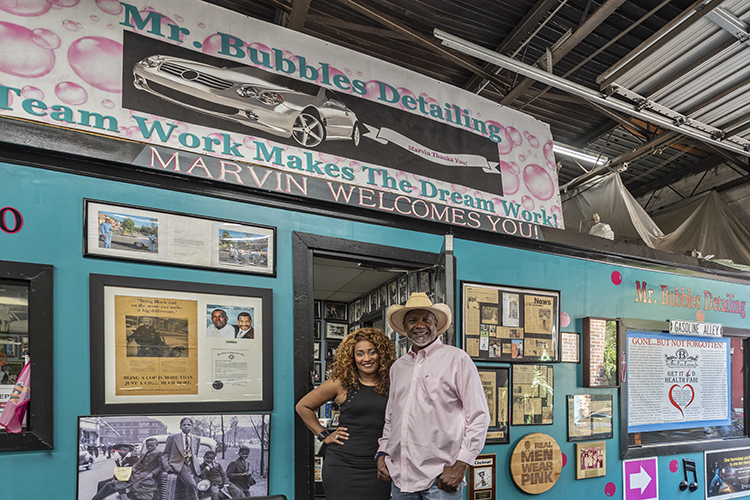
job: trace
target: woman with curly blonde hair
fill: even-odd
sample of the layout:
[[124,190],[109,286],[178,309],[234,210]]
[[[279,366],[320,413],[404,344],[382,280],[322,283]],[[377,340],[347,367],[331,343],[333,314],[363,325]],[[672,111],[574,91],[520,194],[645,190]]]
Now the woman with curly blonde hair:
[[[326,446],[322,475],[327,500],[338,500],[356,498],[360,500],[387,500],[390,496],[390,484],[377,478],[377,464],[374,459],[383,428],[389,388],[389,370],[396,357],[393,342],[381,331],[374,328],[362,328],[347,335],[340,344],[335,356],[331,378],[302,398],[296,405],[296,410],[306,425]],[[333,432],[327,431],[320,423],[315,411],[330,399],[340,405],[340,426]]]

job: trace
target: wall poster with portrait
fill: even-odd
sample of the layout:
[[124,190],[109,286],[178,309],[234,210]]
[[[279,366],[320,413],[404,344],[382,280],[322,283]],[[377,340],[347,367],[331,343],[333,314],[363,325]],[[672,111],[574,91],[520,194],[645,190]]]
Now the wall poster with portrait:
[[272,290],[263,289],[91,274],[90,279],[91,323],[91,409],[93,413],[132,413],[180,411],[266,411],[272,409]]
[[560,293],[556,291],[527,289],[495,285],[462,282],[463,326],[463,349],[476,361],[523,363],[552,362],[560,362],[560,342],[559,319]]

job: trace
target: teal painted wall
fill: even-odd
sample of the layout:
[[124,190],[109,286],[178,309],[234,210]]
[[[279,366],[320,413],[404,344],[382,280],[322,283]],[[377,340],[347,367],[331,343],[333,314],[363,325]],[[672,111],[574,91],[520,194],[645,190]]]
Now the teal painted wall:
[[[53,490],[61,498],[76,498],[77,416],[89,414],[89,306],[88,275],[94,273],[267,288],[274,290],[274,407],[272,418],[270,491],[293,497],[293,427],[294,423],[293,378],[293,306],[292,231],[299,231],[393,246],[408,246],[417,250],[439,252],[443,237],[290,212],[104,180],[0,163],[0,207],[12,206],[24,216],[24,228],[16,234],[0,233],[0,260],[54,264],[54,375],[55,449],[48,452],[0,452],[0,468],[6,481],[18,473],[21,478],[9,499],[20,500],[46,498]],[[82,257],[83,197],[278,227],[277,277],[271,278]],[[459,240],[455,244],[458,280],[561,290],[561,311],[570,315],[572,324],[562,331],[580,332],[583,316],[627,317],[660,320],[672,318],[695,319],[697,310],[636,302],[635,281],[646,281],[658,300],[662,299],[659,284],[702,290],[709,290],[715,295],[733,294],[748,299],[749,286],[598,263]],[[580,387],[582,377],[580,364],[555,364],[554,426],[511,427],[511,445],[487,445],[485,452],[498,454],[498,494],[508,500],[527,496],[514,487],[506,464],[514,445],[525,433],[543,432],[554,436],[569,459],[574,460],[574,444],[566,442],[565,395],[587,392]],[[605,485],[614,482],[617,498],[622,496],[622,465],[618,455],[619,437],[607,441],[607,477],[576,481],[572,463],[567,464],[558,483],[542,497],[555,498],[606,498]],[[659,458],[661,499],[702,498],[703,484],[697,493],[680,492],[677,487],[683,471],[669,472],[670,461],[685,458],[695,458],[699,471],[703,468],[702,453]],[[750,319],[733,314],[702,310],[706,321],[723,323],[727,326],[746,327]],[[594,393],[614,394],[617,406],[616,390],[590,390]],[[620,272],[622,283],[615,285],[611,273]]]

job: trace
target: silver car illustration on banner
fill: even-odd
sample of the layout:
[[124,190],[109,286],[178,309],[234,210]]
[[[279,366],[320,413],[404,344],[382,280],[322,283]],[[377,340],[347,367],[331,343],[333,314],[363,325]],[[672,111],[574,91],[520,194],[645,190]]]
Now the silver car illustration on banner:
[[186,59],[161,55],[153,55],[136,63],[133,68],[135,87],[176,105],[213,116],[231,120],[280,137],[293,138],[301,146],[313,148],[325,141],[350,140],[357,146],[361,139],[360,127],[355,113],[347,107],[333,91],[307,82],[303,82],[248,66],[233,68],[222,68]]

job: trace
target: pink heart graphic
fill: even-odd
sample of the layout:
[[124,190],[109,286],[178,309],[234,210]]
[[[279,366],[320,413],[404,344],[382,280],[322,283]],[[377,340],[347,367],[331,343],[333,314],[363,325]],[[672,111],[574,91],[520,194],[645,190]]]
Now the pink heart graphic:
[[674,384],[669,390],[669,399],[672,405],[678,409],[684,417],[684,413],[683,409],[688,407],[693,402],[695,395],[693,387],[689,384],[681,386]]

